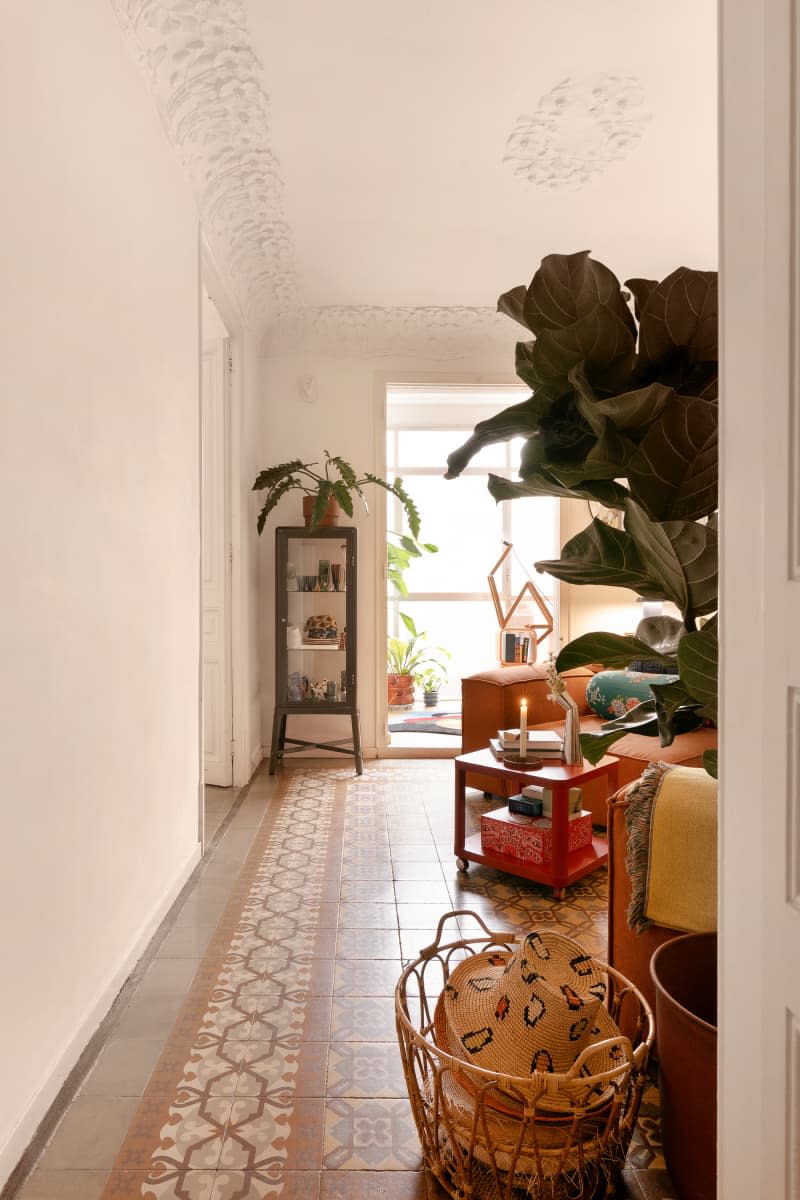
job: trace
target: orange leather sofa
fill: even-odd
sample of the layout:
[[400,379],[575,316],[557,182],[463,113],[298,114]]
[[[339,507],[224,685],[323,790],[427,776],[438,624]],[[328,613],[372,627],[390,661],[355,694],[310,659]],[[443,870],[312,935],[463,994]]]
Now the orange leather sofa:
[[[564,711],[547,698],[549,689],[543,664],[495,667],[462,679],[462,753],[488,747],[490,737],[496,737],[498,729],[519,727],[521,700],[527,700],[528,728],[563,728]],[[701,766],[703,751],[716,746],[716,730],[710,727],[679,735],[670,747],[662,747],[657,737],[630,734],[616,742],[608,753],[619,759],[617,784],[618,788],[639,777],[648,762],[655,760],[690,766]],[[577,668],[561,673],[568,691],[578,705],[582,731],[599,730],[604,720],[591,711],[586,700],[586,687],[594,672],[586,668]],[[608,798],[605,779],[599,778],[588,783],[584,788],[583,807],[592,813],[593,824],[606,827]],[[472,773],[467,776],[467,785],[489,793],[497,793],[497,779]],[[511,794],[508,786],[503,795]]]

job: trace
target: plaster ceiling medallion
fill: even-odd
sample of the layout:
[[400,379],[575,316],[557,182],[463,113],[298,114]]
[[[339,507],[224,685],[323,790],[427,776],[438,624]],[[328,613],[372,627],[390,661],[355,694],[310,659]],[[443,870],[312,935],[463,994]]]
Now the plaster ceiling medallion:
[[407,355],[444,360],[473,357],[493,345],[506,349],[513,345],[515,334],[507,319],[489,307],[433,307],[328,306],[302,309],[279,318],[267,331],[262,342],[262,352],[272,355],[294,353],[309,350],[336,357],[398,358]]
[[541,188],[579,188],[614,162],[622,159],[638,144],[652,115],[644,106],[644,93],[641,83],[636,78],[601,74],[593,74],[577,78],[565,78],[541,98],[534,116],[520,116],[507,141],[503,161],[511,166],[515,175]]
[[208,238],[229,273],[245,318],[252,322],[291,305],[296,291],[295,255],[292,233],[284,217],[284,184],[270,144],[269,100],[261,79],[261,65],[251,46],[243,0],[111,0],[135,56],[146,75],[169,138],[193,186]]

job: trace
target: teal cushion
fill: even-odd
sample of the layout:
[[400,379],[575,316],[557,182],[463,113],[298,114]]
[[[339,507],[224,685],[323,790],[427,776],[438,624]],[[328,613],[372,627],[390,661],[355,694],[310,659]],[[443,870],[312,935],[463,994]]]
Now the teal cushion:
[[624,670],[607,670],[596,673],[587,685],[586,700],[591,710],[604,719],[612,719],[622,716],[643,701],[652,699],[652,693],[649,685],[651,680],[663,683],[676,681],[679,676]]

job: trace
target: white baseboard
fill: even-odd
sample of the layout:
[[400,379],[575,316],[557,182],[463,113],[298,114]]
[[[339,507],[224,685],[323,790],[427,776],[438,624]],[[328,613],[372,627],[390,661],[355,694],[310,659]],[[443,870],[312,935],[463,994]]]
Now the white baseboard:
[[201,858],[201,848],[198,842],[188,859],[181,868],[167,892],[159,901],[154,910],[141,926],[128,949],[108,978],[106,983],[57,1060],[53,1064],[46,1079],[29,1103],[6,1143],[0,1150],[0,1189],[3,1187],[27,1148],[56,1098],[67,1077],[78,1061],[83,1051],[107,1014],[124,983],[148,946],[153,936]]
[[263,746],[258,745],[255,748],[251,756],[249,778],[255,773],[265,756],[265,751]]

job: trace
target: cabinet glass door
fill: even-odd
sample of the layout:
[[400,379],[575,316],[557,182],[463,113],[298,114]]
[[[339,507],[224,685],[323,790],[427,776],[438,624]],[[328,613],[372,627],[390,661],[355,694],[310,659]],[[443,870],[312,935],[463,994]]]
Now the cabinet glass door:
[[319,529],[312,534],[304,530],[282,529],[278,531],[276,574],[278,624],[276,701],[279,705],[344,710],[355,704],[354,638],[355,633],[355,529]]

